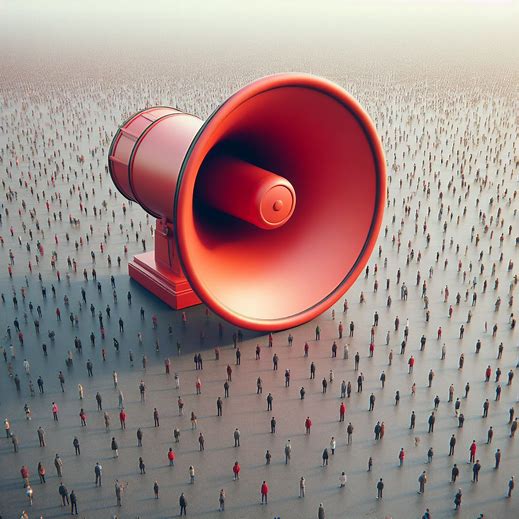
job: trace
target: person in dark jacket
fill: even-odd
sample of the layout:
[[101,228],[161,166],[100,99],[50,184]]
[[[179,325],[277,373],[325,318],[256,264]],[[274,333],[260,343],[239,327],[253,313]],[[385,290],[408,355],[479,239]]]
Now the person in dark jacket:
[[179,500],[180,510],[180,516],[185,515],[183,516],[187,515],[187,501],[184,495],[184,493],[181,493]]
[[71,514],[72,515],[78,515],[77,506],[77,498],[75,493],[73,489],[70,494]]
[[461,506],[462,498],[462,490],[460,489],[458,489],[458,491],[455,496],[454,501],[455,506],[455,510],[459,510]]
[[69,498],[69,494],[67,489],[64,485],[63,482],[60,482],[60,485],[58,489],[59,495],[61,496],[62,500],[62,506],[64,506],[68,504],[70,504]]
[[457,466],[457,464],[454,464],[454,465],[451,472],[451,483],[455,483],[457,478],[459,475],[459,469]]

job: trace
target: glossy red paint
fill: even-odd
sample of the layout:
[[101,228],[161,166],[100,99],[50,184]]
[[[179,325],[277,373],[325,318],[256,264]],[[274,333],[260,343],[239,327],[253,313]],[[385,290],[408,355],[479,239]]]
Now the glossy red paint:
[[[358,103],[340,87],[326,80],[304,74],[281,74],[261,79],[245,87],[228,99],[203,123],[196,117],[163,107],[146,110],[127,121],[115,137],[110,152],[110,171],[116,185],[125,196],[140,203],[149,213],[161,218],[167,228],[168,252],[157,262],[186,277],[198,297],[219,315],[238,326],[265,331],[281,330],[307,322],[327,309],[345,293],[365,267],[376,241],[382,220],[386,191],[385,159],[374,125]],[[161,297],[154,281],[140,278],[140,282]]]

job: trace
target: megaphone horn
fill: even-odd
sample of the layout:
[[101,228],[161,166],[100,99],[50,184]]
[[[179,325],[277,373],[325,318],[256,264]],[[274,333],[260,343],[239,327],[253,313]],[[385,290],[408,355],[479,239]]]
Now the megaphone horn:
[[171,107],[153,107],[137,113],[121,126],[114,137],[109,154],[109,169],[115,185],[125,197],[140,204],[148,213],[157,218],[154,251],[137,255],[129,264],[129,275],[176,310],[204,301],[215,313],[238,326],[265,331],[280,330],[307,322],[334,304],[351,286],[369,259],[379,232],[385,203],[386,187],[385,160],[380,142],[372,122],[357,102],[340,87],[323,79],[303,74],[281,74],[263,78],[245,87],[229,98],[205,121]]

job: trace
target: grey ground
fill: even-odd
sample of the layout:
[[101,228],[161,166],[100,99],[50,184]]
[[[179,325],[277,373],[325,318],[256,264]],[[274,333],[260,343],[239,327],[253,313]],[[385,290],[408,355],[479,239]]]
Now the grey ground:
[[[6,243],[0,248],[0,290],[7,299],[0,307],[1,345],[8,350],[7,325],[13,329],[14,369],[23,381],[20,395],[0,358],[0,415],[9,418],[21,444],[17,455],[4,437],[0,440],[0,512],[4,518],[17,517],[26,508],[32,517],[63,517],[69,512],[60,506],[53,457],[58,451],[64,460],[64,483],[77,493],[81,518],[129,517],[164,518],[178,514],[178,496],[186,492],[189,517],[315,518],[320,501],[325,504],[327,518],[418,518],[429,507],[434,517],[513,518],[519,515],[518,497],[505,498],[509,477],[518,473],[519,439],[509,439],[508,409],[517,403],[517,383],[506,387],[506,373],[517,364],[518,329],[510,330],[508,300],[517,270],[517,136],[514,124],[513,89],[505,80],[491,86],[484,76],[461,84],[455,79],[396,76],[382,72],[376,82],[371,73],[354,79],[338,66],[316,65],[312,70],[338,82],[357,96],[371,114],[384,143],[390,177],[388,206],[368,277],[362,275],[346,296],[350,309],[344,315],[342,299],[335,306],[335,321],[330,311],[293,331],[293,347],[287,346],[288,331],[274,334],[274,348],[269,351],[267,337],[245,332],[241,366],[234,366],[233,328],[224,322],[224,338],[218,339],[217,318],[201,306],[187,310],[188,323],[184,329],[179,316],[127,278],[127,260],[142,249],[134,234],[141,223],[148,248],[153,244],[149,229],[153,222],[137,205],[129,205],[126,216],[104,167],[112,134],[125,117],[148,103],[173,104],[172,93],[180,107],[205,116],[235,88],[270,70],[261,67],[230,70],[191,76],[187,65],[145,80],[126,84],[105,62],[101,80],[82,78],[81,66],[49,72],[49,80],[39,81],[30,71],[7,82],[8,69],[3,70],[0,149],[2,221],[0,232]],[[340,382],[344,379],[354,385],[345,420],[355,426],[353,446],[346,446],[346,425],[338,422]],[[106,339],[102,345],[97,321],[86,307],[79,311],[81,285],[98,312],[110,303],[113,317],[105,319]],[[446,403],[450,383],[460,397],[467,380],[472,384],[469,398],[462,403],[466,427],[458,430],[452,405]],[[168,355],[180,377],[186,415],[178,417],[173,375],[165,376],[163,362]],[[118,429],[117,394],[110,375],[117,370],[128,414],[126,431]],[[483,467],[478,485],[471,483],[467,449],[474,438]],[[222,418],[216,418],[216,397],[222,396],[227,364],[233,365],[233,380]],[[502,401],[494,403],[495,382],[483,383],[486,365],[502,368]],[[30,360],[33,383],[41,373],[47,393],[30,397],[22,359]],[[59,150],[71,178],[61,180],[61,158],[48,158],[47,173],[27,160],[43,161],[43,143],[48,141],[47,156]],[[27,463],[34,487],[34,505],[29,511],[19,471]],[[51,202],[51,227],[43,200],[59,192],[63,198],[63,222],[52,220],[57,201]],[[202,396],[195,396],[194,351],[203,353]],[[74,354],[74,366],[67,370],[64,360],[76,334],[83,340],[83,355]],[[363,394],[356,394],[353,354],[361,352],[360,369],[366,378]],[[89,194],[88,215],[80,215],[78,195],[68,190],[83,183]],[[370,329],[375,311],[380,314],[374,359],[368,359]],[[437,393],[441,399],[435,433],[427,435],[427,420]],[[121,510],[117,510],[113,486],[114,478],[129,482]],[[426,323],[417,272],[427,281],[431,318]],[[112,418],[112,432],[105,432],[102,413],[96,411],[96,390]],[[36,335],[28,307],[30,300],[43,311],[40,335]],[[338,447],[327,468],[321,467],[321,454],[333,435]],[[104,290],[100,296],[91,278],[90,250],[96,250],[96,269]],[[425,467],[430,473],[425,495],[417,495],[418,476]],[[406,318],[411,323],[406,355],[398,355]],[[470,325],[466,323],[475,275],[478,299]],[[62,297],[70,297],[70,310],[79,315],[79,328],[71,327]],[[396,277],[398,267],[409,289],[409,299],[402,302]],[[104,465],[103,488],[94,488],[94,462]],[[375,443],[372,431],[377,420],[386,422],[385,438]],[[12,322],[18,316],[25,336],[25,348],[19,346]],[[263,479],[270,485],[269,505],[261,506],[259,490]],[[458,486],[464,490],[462,512],[454,513],[453,498]],[[47,468],[47,484],[37,483],[36,465],[41,460]],[[34,195],[23,185],[29,171],[39,179]],[[448,484],[453,461],[462,469],[458,485]],[[94,235],[76,252],[72,243],[87,233],[91,223]],[[321,381],[333,368],[335,379],[324,396],[321,392]],[[47,448],[39,449],[36,430],[41,424],[47,432]],[[50,267],[51,250],[57,250],[61,283]],[[223,487],[227,495],[225,515],[218,512],[218,492]],[[385,480],[384,501],[375,501],[377,478]],[[292,462],[285,466],[283,451],[287,438],[292,442]],[[148,387],[146,404],[139,402],[138,384],[142,378]],[[119,440],[120,456],[114,460],[109,446],[112,434]],[[176,467],[169,468],[165,454],[171,445],[177,453]],[[78,271],[66,279],[68,254],[77,261]],[[59,424],[53,424],[50,407],[53,400],[61,407]],[[232,481],[232,465],[237,459],[243,467],[239,482]],[[499,447],[504,452],[500,469],[493,471],[494,451]],[[447,457],[450,434],[457,436],[456,457]],[[12,281],[7,272],[9,248],[16,254]],[[56,375],[61,368],[66,376],[66,392],[61,394]],[[81,405],[87,410],[88,426],[81,429],[78,415]],[[299,476],[306,477],[306,498],[298,499]],[[417,358],[414,375],[407,375],[407,360],[412,353]],[[483,399],[491,399],[490,417],[481,419]],[[91,208],[105,200],[108,207],[95,219]],[[198,415],[198,430],[192,432],[188,414],[193,410]],[[36,239],[44,245],[45,254],[36,266]],[[103,255],[98,248],[108,224],[111,229]],[[405,467],[399,469],[397,455],[402,446],[407,452]],[[54,187],[47,183],[58,162],[60,177]],[[304,434],[304,420],[309,415],[314,423],[310,437]],[[27,211],[34,209],[44,234],[38,232]],[[435,447],[433,465],[424,465],[428,446]],[[339,489],[338,477],[343,470],[349,475],[346,489]],[[266,412],[265,395],[274,394],[274,412]],[[411,409],[417,413],[417,430],[408,431]],[[112,300],[109,277],[115,276],[118,302]],[[198,452],[198,431],[206,437],[206,452]],[[94,364],[94,378],[87,378],[85,364],[90,357]],[[137,448],[136,428],[144,428],[144,446]],[[83,453],[76,457],[71,443],[77,434]],[[153,407],[160,411],[161,428],[153,428]],[[309,381],[309,362],[317,363],[317,379]],[[370,392],[377,396],[375,412],[367,412]],[[241,447],[233,448],[233,430],[241,430]],[[137,457],[143,456],[148,474],[139,475]],[[256,396],[256,376],[263,377],[263,396]],[[494,425],[494,443],[485,446],[487,429]],[[292,372],[291,388],[284,388],[284,368]],[[196,468],[196,484],[189,485],[188,465]],[[272,353],[280,355],[279,372],[272,371]],[[272,414],[277,418],[277,433],[271,436],[269,425]],[[345,339],[337,339],[338,321],[345,323]],[[432,368],[436,374],[431,390],[427,386],[427,372]],[[181,428],[181,444],[173,444],[172,430]],[[81,218],[80,228],[69,225],[68,214]],[[25,421],[23,403],[31,405],[32,421]],[[19,292],[27,275],[28,286],[25,304]],[[379,378],[382,369],[387,373],[386,388],[381,391]],[[338,359],[331,359],[332,340],[338,341]],[[427,349],[419,353],[419,337],[427,335]],[[160,500],[153,499],[153,481],[160,484]],[[355,337],[346,337],[350,319],[355,322]],[[41,299],[39,271],[49,296]],[[479,357],[473,352],[478,337],[484,343]],[[84,385],[85,401],[78,400],[77,383]],[[264,466],[266,448],[272,452],[272,466]],[[261,361],[253,359],[256,343],[262,346]],[[317,323],[322,329],[320,342],[312,341]],[[120,339],[121,353],[114,353],[112,337]],[[478,247],[471,239],[472,225],[481,239]],[[463,371],[456,369],[461,351],[466,359]],[[342,359],[343,344],[349,344],[350,360]],[[49,329],[57,331],[54,345],[46,339]],[[94,329],[98,346],[92,349],[88,338]],[[440,361],[441,342],[446,342],[447,359]],[[495,360],[500,341],[505,348],[502,360]],[[396,389],[403,395],[399,407],[393,406]],[[220,361],[214,361],[213,346],[221,346]],[[117,322],[120,315],[125,323],[124,334],[119,334]],[[311,346],[308,360],[302,355],[305,340]],[[13,289],[19,297],[17,312],[11,302]],[[158,331],[152,330],[151,315],[158,315]],[[438,220],[440,191],[443,195],[443,216]],[[50,345],[47,359],[40,350],[43,341]],[[140,367],[143,353],[149,358],[146,372]],[[396,333],[392,322],[398,314],[402,325]],[[394,348],[393,366],[386,365],[390,348]],[[366,472],[368,457],[374,457],[373,472]],[[55,306],[62,308],[62,322],[56,322]],[[442,291],[447,284],[451,294],[444,304]],[[373,290],[375,263],[380,289]],[[336,217],[337,239],[341,237],[340,214]],[[438,326],[443,327],[443,341],[435,340]],[[503,300],[499,312],[493,310],[498,295]],[[182,356],[176,356],[176,340],[182,342]],[[85,165],[78,165],[76,154],[85,154]],[[305,401],[299,399],[300,386],[307,388]],[[480,210],[486,215],[489,231],[485,232]],[[142,348],[136,339],[139,330],[145,335]],[[424,220],[432,242],[426,247]],[[466,329],[463,340],[457,339],[462,322]],[[107,348],[107,362],[101,360],[101,346]],[[486,271],[479,275],[481,250]],[[145,321],[138,318],[141,305],[146,309]],[[83,282],[82,268],[89,271],[89,282]],[[422,181],[430,185],[430,196],[422,190]],[[129,365],[128,350],[134,351],[134,365]],[[129,289],[133,296],[131,308],[125,298]],[[129,231],[129,253],[122,252]],[[454,304],[453,317],[448,319],[448,304]],[[499,327],[495,339],[490,332],[495,322]],[[499,207],[504,225],[495,223]],[[389,347],[385,345],[386,330],[391,330]],[[385,305],[388,294],[394,300],[390,309]],[[454,303],[457,291],[462,295],[460,306]],[[50,289],[52,283],[58,292],[54,301]],[[462,186],[461,169],[470,188]],[[413,382],[417,384],[416,396],[410,395]],[[160,353],[154,347],[156,337],[160,339]],[[415,258],[405,263],[411,248]],[[362,291],[367,302],[358,303]],[[33,273],[26,266],[31,258]]]

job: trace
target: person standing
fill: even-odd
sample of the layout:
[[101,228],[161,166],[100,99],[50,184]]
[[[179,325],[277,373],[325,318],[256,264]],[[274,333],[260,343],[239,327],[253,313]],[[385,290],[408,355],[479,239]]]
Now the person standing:
[[175,462],[175,454],[172,448],[170,447],[168,450],[167,457],[169,462],[169,466],[173,466],[175,465],[174,460]]
[[45,447],[45,433],[42,427],[40,425],[37,431],[39,442],[39,446],[41,447]]
[[225,509],[225,493],[224,489],[221,489],[219,495],[219,511],[223,512]]
[[428,451],[427,456],[428,456],[428,460],[427,462],[428,464],[432,463],[432,461],[434,454],[433,447],[431,446]]
[[382,499],[383,497],[383,493],[384,485],[383,478],[380,478],[378,482],[377,483],[377,499]]
[[124,490],[123,484],[119,482],[120,481],[116,479],[114,484],[116,497],[117,501],[117,506],[122,506],[122,500],[123,488]]
[[77,506],[77,498],[75,493],[73,489],[70,494],[71,514],[72,515],[78,515]]
[[409,429],[414,430],[416,421],[416,416],[414,410],[413,410],[411,414],[410,421],[410,425]]
[[266,503],[264,504],[268,504],[268,496],[269,488],[266,482],[267,481],[263,481],[260,491],[261,491],[261,504]]
[[118,457],[118,444],[115,438],[116,437],[112,437],[111,444],[111,449],[113,452],[113,457],[116,458]]
[[353,431],[354,430],[353,426],[350,421],[347,427],[347,445],[349,445],[352,443],[352,439]]
[[57,422],[59,420],[58,417],[59,408],[57,404],[54,402],[52,402],[52,408],[51,406],[53,416],[53,420]]
[[26,465],[23,465],[20,470],[21,476],[24,482],[24,487],[27,487],[29,484],[29,470]]
[[299,481],[299,498],[304,498],[305,496],[305,479],[302,475]]
[[288,464],[291,458],[291,444],[290,439],[288,439],[284,449],[285,457],[285,464]]
[[345,414],[346,410],[346,406],[344,402],[341,402],[339,410],[339,420],[340,422],[344,422]]
[[454,499],[455,509],[455,510],[459,510],[461,508],[462,496],[462,492],[461,487],[456,494]]
[[449,441],[449,456],[453,456],[456,443],[456,438],[454,434],[453,433]]
[[512,497],[512,492],[514,488],[515,485],[514,476],[512,476],[508,483],[508,490],[507,497],[510,498]]
[[124,406],[119,413],[120,422],[120,426],[122,430],[126,428],[126,420],[127,416]]
[[157,481],[155,481],[153,487],[153,488],[155,499],[158,499],[159,497],[159,486]]
[[429,433],[435,432],[434,431],[435,415],[433,411],[429,417],[428,422],[429,425],[428,432]]
[[329,456],[327,447],[323,450],[322,457],[322,463],[323,467],[328,465]]
[[75,451],[75,455],[80,455],[80,444],[79,440],[76,435],[73,440],[73,444]]
[[451,483],[455,483],[457,478],[459,475],[459,469],[457,466],[457,464],[454,464],[451,473]]
[[46,471],[44,466],[41,461],[38,464],[37,470],[38,472],[40,483],[41,484],[46,483],[45,477]]
[[61,481],[58,490],[60,497],[61,495],[62,501],[62,506],[64,506],[70,504],[69,498],[69,494],[67,489]]
[[473,441],[469,448],[470,457],[469,458],[469,463],[473,463],[475,460],[475,456],[477,449],[477,445],[475,440],[473,440]]
[[97,407],[98,411],[102,411],[102,398],[99,392],[96,393],[96,397]]
[[476,483],[477,482],[479,481],[479,473],[481,469],[481,466],[479,458],[473,466],[473,477],[472,481]]
[[234,447],[239,447],[240,445],[240,440],[241,434],[238,428],[236,428],[233,434],[234,440]]
[[334,437],[332,435],[330,442],[330,449],[333,456],[335,454],[336,446],[336,441]]
[[399,454],[398,458],[399,460],[399,466],[402,467],[404,463],[405,457],[405,452],[403,448],[401,448]]
[[237,460],[234,464],[233,467],[233,479],[236,480],[234,481],[239,480],[239,474],[241,470],[241,468]]
[[59,454],[57,454],[55,455],[54,464],[57,471],[57,475],[60,479],[62,476],[63,462]]
[[496,450],[495,457],[495,469],[498,469],[500,464],[501,458],[501,452],[499,448]]
[[266,465],[270,465],[271,459],[271,454],[269,450],[267,450],[265,455]]
[[418,479],[419,483],[419,489],[418,493],[421,494],[423,494],[425,490],[425,485],[427,481],[427,476],[426,471],[423,471],[421,475],[420,475]]
[[94,468],[95,478],[95,486],[102,486],[102,467],[99,462],[96,462],[96,464]]
[[317,518],[320,519],[325,519],[325,511],[323,503],[320,503],[318,510]]

